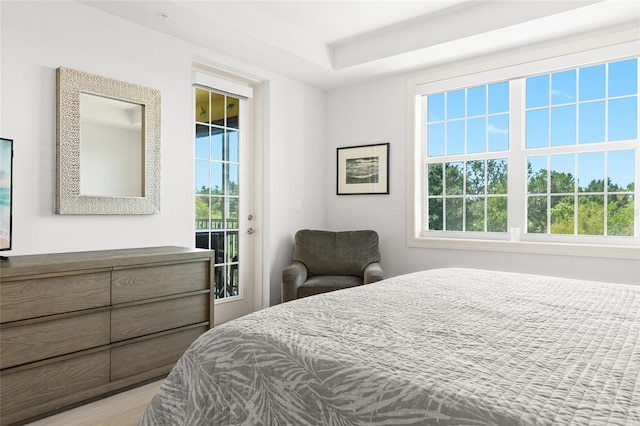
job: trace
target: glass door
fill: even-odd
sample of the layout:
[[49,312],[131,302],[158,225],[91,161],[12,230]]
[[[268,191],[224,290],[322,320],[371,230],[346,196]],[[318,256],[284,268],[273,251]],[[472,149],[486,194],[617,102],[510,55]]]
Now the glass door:
[[260,283],[261,267],[253,259],[261,241],[259,233],[253,234],[258,221],[254,220],[253,208],[256,204],[254,167],[255,155],[251,131],[253,127],[252,100],[213,89],[195,86],[194,90],[195,136],[195,247],[214,251],[215,267],[213,292],[214,300],[214,323],[218,324],[254,311],[262,293]]
[[240,210],[240,105],[241,99],[206,89],[195,87],[195,244],[197,248],[209,249],[215,251],[215,281],[214,296],[215,300],[230,299],[242,296],[239,273],[240,251]]

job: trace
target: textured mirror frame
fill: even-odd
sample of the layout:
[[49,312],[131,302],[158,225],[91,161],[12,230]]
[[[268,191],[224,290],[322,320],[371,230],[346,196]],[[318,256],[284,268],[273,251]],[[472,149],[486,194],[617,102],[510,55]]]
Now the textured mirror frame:
[[[56,74],[57,90],[57,134],[56,157],[57,170],[55,210],[57,214],[99,215],[156,214],[160,212],[160,94],[158,90],[71,69],[59,67]],[[104,196],[82,195],[80,189],[80,148],[81,144],[80,119],[80,93],[91,94],[142,105],[143,109],[143,138],[144,142],[143,165],[144,192],[142,197],[116,196]]]

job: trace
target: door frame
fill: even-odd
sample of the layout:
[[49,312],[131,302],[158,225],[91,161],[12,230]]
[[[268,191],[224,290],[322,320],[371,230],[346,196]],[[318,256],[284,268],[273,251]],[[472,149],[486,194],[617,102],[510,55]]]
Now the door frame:
[[[240,296],[227,299],[214,300],[214,326],[261,309],[269,305],[269,286],[265,276],[265,258],[264,244],[266,240],[264,209],[265,190],[268,186],[264,182],[265,111],[265,82],[260,82],[239,76],[231,82],[227,73],[222,76],[207,67],[205,71],[193,71],[193,85],[192,97],[195,96],[195,86],[237,97],[240,102],[240,126],[239,130],[240,160],[239,181],[240,185],[239,222],[238,234],[240,251],[240,268],[239,272],[240,288]],[[255,231],[251,234],[247,233],[249,226]],[[248,220],[248,214],[252,214],[252,220]]]

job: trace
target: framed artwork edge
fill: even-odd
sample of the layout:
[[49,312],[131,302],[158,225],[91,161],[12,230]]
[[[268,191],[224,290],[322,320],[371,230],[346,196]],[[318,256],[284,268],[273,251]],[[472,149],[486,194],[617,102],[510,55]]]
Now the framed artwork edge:
[[389,194],[389,162],[390,142],[340,147],[337,148],[336,195],[384,195]]
[[[14,166],[13,162],[14,152],[14,140],[9,138],[0,137],[0,254],[3,254],[7,251],[11,251],[13,247],[13,190]],[[8,257],[3,255],[0,258],[6,259]]]

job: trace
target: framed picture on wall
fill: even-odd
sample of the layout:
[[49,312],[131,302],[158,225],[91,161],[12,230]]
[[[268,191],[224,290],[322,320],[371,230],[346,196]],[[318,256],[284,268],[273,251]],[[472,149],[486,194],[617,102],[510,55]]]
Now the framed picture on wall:
[[337,148],[337,195],[370,194],[389,194],[389,143],[376,144]]
[[12,200],[13,184],[12,180],[13,176],[13,140],[0,137],[0,251],[12,250]]

